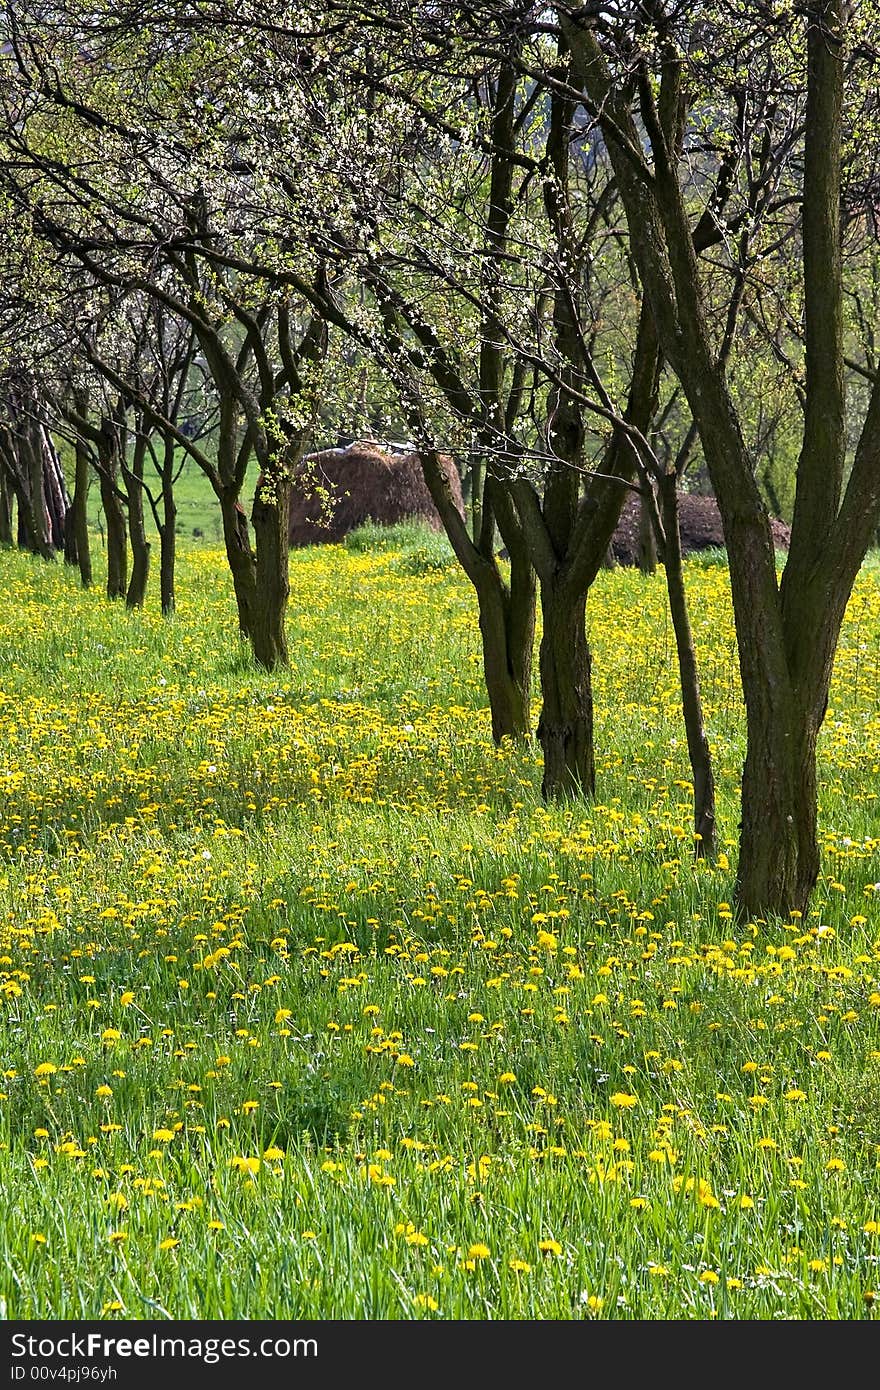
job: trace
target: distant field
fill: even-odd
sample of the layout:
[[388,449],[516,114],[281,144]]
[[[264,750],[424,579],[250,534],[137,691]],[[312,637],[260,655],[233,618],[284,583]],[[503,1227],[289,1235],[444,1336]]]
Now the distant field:
[[[194,463],[188,461],[184,465],[175,489],[178,510],[177,535],[199,545],[219,545],[222,541],[222,527],[218,503],[205,476]],[[98,536],[102,536],[104,527],[98,480],[94,477],[90,486],[88,514],[91,526]],[[144,499],[148,532],[153,539],[157,534],[148,501]],[[146,481],[158,501],[160,489],[156,480],[148,475]],[[245,488],[245,496],[250,504],[256,472],[250,479],[250,493]]]
[[176,618],[133,612],[79,589],[74,574],[10,551],[0,554],[0,999],[3,1012],[0,1144],[8,1202],[0,1219],[0,1316],[8,1318],[875,1319],[880,1296],[880,571],[866,567],[849,608],[820,754],[823,872],[808,918],[735,923],[730,912],[743,734],[726,568],[718,559],[686,566],[718,782],[721,854],[714,865],[692,863],[688,769],[662,575],[602,574],[589,603],[597,702],[598,797],[594,805],[542,806],[537,749],[491,746],[471,590],[437,542],[413,534],[403,544],[299,551],[291,557],[290,670],[270,676],[253,668],[237,639],[229,575],[218,550],[183,544]]

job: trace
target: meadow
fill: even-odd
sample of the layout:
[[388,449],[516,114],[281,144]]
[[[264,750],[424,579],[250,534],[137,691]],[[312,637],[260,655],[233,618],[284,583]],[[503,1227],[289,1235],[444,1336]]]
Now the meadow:
[[539,749],[491,746],[471,589],[437,543],[411,536],[403,545],[322,547],[291,555],[290,671],[267,676],[239,648],[226,563],[215,549],[182,548],[177,617],[125,612],[63,570],[11,552],[0,555],[0,1173],[0,1314],[7,1318],[860,1319],[880,1310],[880,570],[866,564],[848,611],[820,750],[823,874],[805,919],[738,922],[731,912],[743,730],[727,574],[718,556],[686,565],[719,797],[721,851],[715,863],[693,862],[689,774],[663,575],[602,574],[587,610],[594,652],[598,793],[594,804],[541,805]]

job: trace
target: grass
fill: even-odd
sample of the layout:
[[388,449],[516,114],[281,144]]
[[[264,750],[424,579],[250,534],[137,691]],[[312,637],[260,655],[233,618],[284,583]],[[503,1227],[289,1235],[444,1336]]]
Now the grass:
[[823,872],[807,919],[735,923],[730,910],[743,736],[726,570],[720,564],[687,566],[720,799],[721,853],[714,865],[692,863],[687,763],[662,575],[602,574],[589,603],[597,705],[598,799],[593,805],[541,806],[538,750],[491,746],[471,591],[455,568],[411,559],[435,541],[412,537],[384,550],[356,539],[291,556],[291,670],[271,676],[254,669],[236,641],[231,587],[219,552],[184,546],[177,617],[129,613],[79,589],[69,573],[11,552],[0,555],[0,996],[4,1013],[0,1139],[7,1204],[0,1221],[0,1297],[6,1318],[854,1319],[876,1317],[880,1283],[880,860],[880,574],[866,567],[849,607],[821,749]]

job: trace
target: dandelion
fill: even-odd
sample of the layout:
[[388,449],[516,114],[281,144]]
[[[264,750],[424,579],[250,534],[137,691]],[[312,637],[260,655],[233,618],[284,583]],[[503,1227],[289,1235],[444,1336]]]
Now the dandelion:
[[482,1243],[475,1243],[469,1246],[467,1254],[468,1259],[473,1261],[489,1259],[491,1253],[488,1246]]
[[237,1156],[230,1157],[229,1164],[242,1174],[253,1176],[258,1173],[261,1165],[261,1159],[256,1156]]
[[633,1094],[620,1092],[616,1092],[610,1096],[610,1104],[616,1108],[623,1109],[629,1109],[635,1107],[638,1103],[638,1097]]
[[538,1242],[538,1247],[543,1255],[557,1257],[563,1253],[563,1247],[559,1242],[551,1238],[543,1239]]

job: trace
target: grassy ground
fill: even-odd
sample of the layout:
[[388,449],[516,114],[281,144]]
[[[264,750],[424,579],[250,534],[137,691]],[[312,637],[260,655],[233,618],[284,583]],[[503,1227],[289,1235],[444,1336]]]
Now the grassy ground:
[[880,586],[877,568],[864,570],[848,613],[821,750],[823,874],[806,920],[734,923],[730,911],[742,726],[726,571],[719,562],[687,566],[721,801],[721,854],[714,865],[692,863],[688,772],[662,575],[603,574],[589,603],[597,696],[598,801],[544,809],[537,750],[491,747],[470,589],[435,542],[410,535],[403,548],[324,548],[292,555],[289,673],[258,673],[237,646],[230,583],[218,552],[188,547],[181,560],[179,615],[127,614],[62,571],[10,552],[0,556],[0,993],[4,1012],[0,1138],[6,1205],[0,1224],[0,1289],[5,1317],[850,1319],[875,1316],[880,1302],[880,812]]
[[[195,545],[220,546],[222,542],[222,523],[218,504],[208,481],[194,463],[186,460],[175,486],[175,498],[178,510],[176,529],[180,538]],[[88,512],[90,525],[95,535],[95,547],[100,551],[103,539],[103,516],[97,477],[93,475],[89,489]],[[145,481],[161,509],[161,485],[148,464]],[[155,540],[158,534],[149,502],[145,497],[144,506],[147,532],[150,539]],[[65,456],[65,465],[69,476],[71,467],[71,460]],[[68,484],[72,489],[72,477]]]

